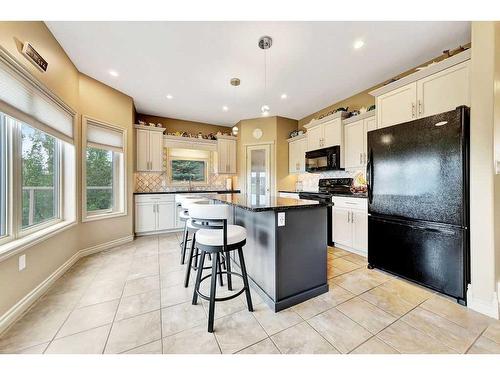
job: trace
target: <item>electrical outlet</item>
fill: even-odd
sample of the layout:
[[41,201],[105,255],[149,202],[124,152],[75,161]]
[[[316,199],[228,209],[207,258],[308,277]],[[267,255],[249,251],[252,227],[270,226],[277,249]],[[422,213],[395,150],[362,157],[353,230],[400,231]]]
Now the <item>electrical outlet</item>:
[[19,257],[19,271],[21,271],[25,269],[26,267],[26,255],[24,254],[20,256]]
[[285,226],[285,212],[279,212],[278,215],[278,227],[283,226]]

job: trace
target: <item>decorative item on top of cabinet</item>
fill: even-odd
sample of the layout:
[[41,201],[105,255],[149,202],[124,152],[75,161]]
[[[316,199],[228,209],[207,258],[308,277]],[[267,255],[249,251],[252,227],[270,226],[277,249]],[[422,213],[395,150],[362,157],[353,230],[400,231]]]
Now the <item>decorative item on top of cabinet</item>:
[[343,141],[343,132],[342,121],[347,115],[347,113],[343,111],[339,111],[329,116],[324,117],[318,120],[314,119],[303,127],[307,129],[306,137],[307,135],[307,151],[310,151],[337,145],[342,145]]
[[369,111],[350,118],[343,121],[344,127],[344,154],[345,158],[344,165],[346,169],[352,168],[353,169],[365,167],[367,162],[367,135],[368,131],[374,130],[377,128],[376,124],[375,111]]
[[218,174],[236,174],[236,159],[237,141],[237,137],[232,136],[217,135],[217,144]]
[[332,236],[335,246],[365,256],[367,255],[368,247],[368,207],[366,198],[360,198],[338,197],[333,196],[332,200],[334,205],[332,211]]
[[452,110],[461,105],[470,105],[470,84],[469,75],[471,50],[466,50],[440,62],[433,64],[425,69],[418,71],[370,92],[370,94],[376,97],[377,117],[377,127],[381,128]]
[[162,166],[163,156],[163,133],[166,129],[141,125],[134,125],[136,132],[136,143],[137,141],[136,153],[137,157],[136,162],[136,171],[143,172],[162,172],[163,170]]
[[305,173],[305,154],[307,147],[307,139],[306,134],[301,134],[303,135],[296,136],[287,140],[290,143],[288,144],[289,150],[289,173],[294,174]]

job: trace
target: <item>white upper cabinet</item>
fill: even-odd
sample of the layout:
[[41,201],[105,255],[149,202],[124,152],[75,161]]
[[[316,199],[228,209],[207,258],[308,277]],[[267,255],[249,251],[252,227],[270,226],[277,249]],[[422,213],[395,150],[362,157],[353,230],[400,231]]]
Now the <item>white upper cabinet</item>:
[[416,118],[416,98],[417,86],[416,82],[414,82],[377,97],[376,101],[377,115],[377,124],[378,128],[381,128],[405,122],[410,121]]
[[323,124],[323,138],[324,142],[323,147],[329,147],[342,144],[342,118],[337,118],[333,120]]
[[314,150],[322,148],[323,130],[323,126],[319,125],[308,129],[307,134],[307,151]]
[[[345,168],[361,168],[367,165],[367,132],[377,129],[375,115],[375,111],[371,111],[364,114],[345,120],[344,131],[345,160],[344,165]],[[357,117],[362,117],[356,121],[355,121]]]
[[417,81],[417,111],[418,117],[424,117],[452,110],[461,105],[470,105],[469,74],[469,61],[467,61]]
[[236,159],[237,147],[237,142],[235,137],[230,137],[218,136],[217,143],[217,151],[218,169],[218,173],[223,174],[235,174],[237,171]]
[[147,126],[136,125],[136,171],[145,171],[149,172],[153,171],[158,172],[162,172],[163,168],[163,131],[166,129],[151,127],[149,130]]
[[307,138],[307,151],[315,150],[329,147],[337,145],[342,145],[343,137],[342,119],[346,116],[346,112],[337,112],[319,120],[313,120],[308,124],[304,126],[307,130],[306,136]]
[[304,136],[300,137],[295,137],[300,139],[295,139],[289,140],[289,174],[304,173],[305,171],[305,154],[307,146],[307,138]]
[[376,97],[377,127],[381,128],[452,110],[461,105],[470,106],[470,49],[427,67],[369,93]]

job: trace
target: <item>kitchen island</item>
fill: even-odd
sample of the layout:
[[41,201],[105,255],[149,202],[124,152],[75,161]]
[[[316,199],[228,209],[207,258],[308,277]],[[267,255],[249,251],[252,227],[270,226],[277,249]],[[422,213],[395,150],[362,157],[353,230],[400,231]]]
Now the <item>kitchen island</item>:
[[[239,194],[219,194],[209,199],[232,206],[234,224],[244,226],[247,231],[247,242],[243,249],[247,271],[251,284],[267,305],[276,312],[285,309],[328,291],[327,274],[327,239],[326,206],[316,201],[270,196],[261,197]],[[235,263],[239,262],[236,256]]]

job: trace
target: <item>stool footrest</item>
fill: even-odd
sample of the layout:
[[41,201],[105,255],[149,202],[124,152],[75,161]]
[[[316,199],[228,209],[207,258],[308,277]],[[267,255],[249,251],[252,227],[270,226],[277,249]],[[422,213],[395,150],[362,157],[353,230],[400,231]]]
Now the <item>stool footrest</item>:
[[[215,302],[225,301],[233,299],[245,292],[246,288],[244,286],[243,288],[227,297],[221,297],[215,298]],[[234,272],[230,271],[224,271],[220,272],[220,271],[216,273],[217,275],[222,274],[230,274],[230,275],[239,277],[243,279],[243,276],[239,273]],[[205,300],[209,301],[210,297],[205,295],[201,292],[200,291],[195,289],[195,293],[197,293],[199,297]],[[212,276],[211,274],[205,276],[200,279],[200,286],[203,281]]]

